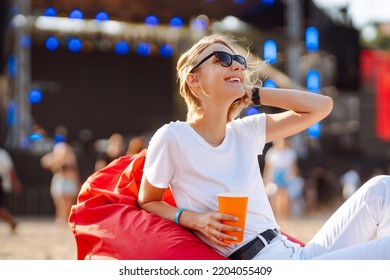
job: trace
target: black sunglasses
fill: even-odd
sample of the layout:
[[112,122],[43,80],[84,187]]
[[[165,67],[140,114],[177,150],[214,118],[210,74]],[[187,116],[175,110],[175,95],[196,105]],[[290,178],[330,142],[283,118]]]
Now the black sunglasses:
[[203,59],[191,69],[190,73],[191,73],[202,64],[211,57],[215,55],[222,66],[227,67],[231,66],[233,62],[233,60],[237,61],[239,64],[243,66],[243,70],[247,69],[247,63],[244,57],[240,55],[233,55],[223,51],[214,51]]

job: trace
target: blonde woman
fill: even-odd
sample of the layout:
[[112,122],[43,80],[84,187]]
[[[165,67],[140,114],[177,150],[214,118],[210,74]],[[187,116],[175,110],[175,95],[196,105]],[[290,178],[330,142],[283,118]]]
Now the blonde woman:
[[55,206],[56,216],[56,222],[64,227],[67,223],[72,205],[76,203],[76,199],[80,188],[79,170],[76,156],[72,147],[68,143],[60,142],[53,146],[53,151],[45,155],[41,159],[41,166],[52,171],[53,176],[51,181],[50,192]]
[[[219,35],[211,35],[202,39],[180,57],[177,66],[180,89],[188,108],[187,120],[168,123],[155,133],[149,144],[139,196],[139,203],[142,208],[190,229],[219,253],[231,259],[299,259],[330,258],[335,259],[370,258],[390,259],[390,176],[375,177],[364,186],[337,212],[317,235],[304,247],[288,240],[278,232],[278,226],[266,195],[258,164],[258,155],[262,154],[265,143],[288,137],[303,130],[326,117],[332,110],[333,103],[330,97],[297,90],[260,88],[252,86],[252,78],[257,76],[256,69],[249,69],[245,58],[238,53],[235,43],[231,38]],[[248,210],[245,229],[222,224],[221,220],[234,220],[235,217],[218,212],[217,194],[222,192],[243,192],[249,194]],[[240,119],[236,119],[239,112],[251,102],[251,97],[257,103],[284,109],[283,113],[254,115]],[[231,245],[221,241],[235,238],[222,232],[245,230],[243,243]],[[177,208],[162,202],[163,191],[167,187],[171,187]],[[381,238],[371,241],[376,236]]]

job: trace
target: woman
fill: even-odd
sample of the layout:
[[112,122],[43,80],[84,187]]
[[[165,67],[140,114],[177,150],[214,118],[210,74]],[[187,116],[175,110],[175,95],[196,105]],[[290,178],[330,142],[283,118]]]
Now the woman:
[[52,171],[53,176],[51,182],[50,192],[55,206],[56,216],[56,222],[60,225],[66,225],[69,217],[72,205],[75,204],[80,187],[79,169],[78,168],[77,159],[72,147],[68,144],[64,142],[59,142],[53,146],[53,151],[45,155],[41,159],[41,166]]
[[[338,259],[369,258],[390,259],[390,178],[386,176],[377,177],[370,181],[336,213],[318,234],[303,249],[300,245],[289,241],[279,233],[277,224],[266,195],[258,164],[257,156],[262,153],[265,143],[288,137],[305,129],[324,118],[331,112],[333,104],[331,98],[324,96],[296,90],[275,89],[261,88],[258,100],[265,105],[286,109],[283,113],[271,114],[260,114],[234,120],[241,109],[249,104],[253,93],[256,98],[259,90],[251,86],[252,72],[248,70],[245,58],[237,54],[233,39],[219,35],[212,35],[202,39],[180,57],[177,68],[180,85],[180,94],[184,97],[188,110],[186,122],[176,121],[165,125],[156,132],[149,144],[139,196],[139,203],[141,208],[177,223],[191,230],[219,253],[232,259],[300,259],[327,258]],[[235,217],[218,212],[217,194],[223,192],[243,192],[249,194],[248,209],[243,243],[231,245],[221,240],[234,240],[234,237],[223,233],[223,231],[238,231],[242,229],[223,224],[221,220],[234,220]],[[172,190],[178,209],[162,202],[163,190],[169,186]],[[370,242],[375,236],[382,237]]]
[[292,208],[292,202],[290,198],[290,188],[291,184],[298,175],[298,168],[297,155],[295,151],[291,146],[289,139],[281,139],[274,142],[272,146],[268,150],[265,156],[265,163],[263,173],[263,180],[267,189],[272,185],[276,188],[276,194],[270,199],[276,218],[279,223],[285,222],[290,217],[290,208]]

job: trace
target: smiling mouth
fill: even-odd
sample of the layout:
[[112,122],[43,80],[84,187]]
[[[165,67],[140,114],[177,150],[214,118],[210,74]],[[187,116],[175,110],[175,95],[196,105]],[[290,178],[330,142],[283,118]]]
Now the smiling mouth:
[[228,78],[227,81],[237,83],[241,83],[241,79],[237,77],[231,77],[233,78]]

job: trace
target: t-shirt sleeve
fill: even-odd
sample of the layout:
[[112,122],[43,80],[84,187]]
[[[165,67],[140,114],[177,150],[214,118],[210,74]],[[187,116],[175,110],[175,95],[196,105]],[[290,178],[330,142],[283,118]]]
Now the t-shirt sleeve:
[[175,157],[179,154],[175,152],[175,148],[176,138],[172,130],[169,125],[165,125],[158,130],[153,136],[148,146],[148,150],[146,154],[144,169],[144,173],[149,183],[156,187],[161,188],[167,188],[176,172],[177,161],[179,160]]
[[258,114],[249,116],[242,118],[239,122],[243,127],[246,132],[250,146],[251,144],[255,152],[260,155],[263,154],[264,147],[266,143],[265,144],[266,134],[266,115],[267,114],[263,113],[262,114]]

